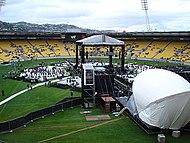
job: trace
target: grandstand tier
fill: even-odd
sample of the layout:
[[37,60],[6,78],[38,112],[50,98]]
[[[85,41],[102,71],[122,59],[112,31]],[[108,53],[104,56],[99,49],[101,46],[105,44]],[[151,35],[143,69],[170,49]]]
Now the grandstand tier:
[[[125,42],[125,58],[135,58],[159,60],[167,60],[181,62],[190,62],[190,56],[189,58],[190,50],[190,39],[188,39],[188,32],[186,33],[143,33],[127,34],[129,33],[123,34],[110,34],[114,37]],[[69,40],[68,36],[64,36],[61,33],[60,37],[56,37],[57,35],[50,37],[46,35],[41,34],[39,39],[38,34],[23,38],[23,35],[10,35],[13,37],[9,37],[6,35],[1,34],[0,47],[0,61],[1,63],[5,62],[30,59],[43,58],[62,56],[76,56],[76,43],[74,42],[78,39]],[[88,52],[88,56],[108,56],[109,47],[104,46],[90,47],[85,47],[85,52]],[[117,47],[113,47],[113,52],[115,57],[119,57],[121,53],[121,49]],[[69,35],[73,37],[72,34]],[[78,37],[82,38],[81,36]]]

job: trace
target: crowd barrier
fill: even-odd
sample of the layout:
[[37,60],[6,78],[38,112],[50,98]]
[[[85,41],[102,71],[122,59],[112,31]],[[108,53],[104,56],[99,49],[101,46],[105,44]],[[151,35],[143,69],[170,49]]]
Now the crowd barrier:
[[44,118],[44,117],[57,112],[62,111],[67,108],[73,107],[76,106],[81,105],[81,98],[77,97],[75,98],[67,99],[60,102],[53,106],[43,109],[33,112],[30,113],[25,116],[21,117],[18,118],[10,121],[0,123],[0,134],[4,133],[11,132],[16,129],[22,127],[26,127],[26,125],[35,120],[40,118]]

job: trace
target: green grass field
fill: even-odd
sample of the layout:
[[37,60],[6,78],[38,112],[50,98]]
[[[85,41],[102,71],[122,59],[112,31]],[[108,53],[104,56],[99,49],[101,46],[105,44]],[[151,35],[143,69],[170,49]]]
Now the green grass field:
[[[0,106],[0,122],[2,122],[20,117],[34,111],[48,107],[49,107],[62,100],[70,96],[70,89],[62,89],[50,87],[50,88],[43,86],[42,87],[38,87],[22,94],[8,102]],[[81,94],[77,92],[74,92],[74,96],[80,96]]]
[[[49,116],[42,119],[37,120],[32,123],[28,124],[26,127],[22,127],[16,130],[11,133],[8,133],[0,135],[0,140],[9,143],[22,143],[20,142],[28,143],[32,143],[42,141],[54,137],[58,138],[47,141],[49,143],[56,143],[58,142],[71,143],[125,143],[123,142],[130,143],[157,143],[157,135],[148,135],[135,123],[129,118],[123,118],[117,121],[111,122],[104,125],[85,130],[75,133],[62,137],[56,137],[58,136],[89,127],[102,123],[107,121],[86,121],[85,116],[87,116],[79,112],[84,110],[80,107],[73,108],[67,109],[65,111],[54,114]],[[166,143],[189,143],[189,132],[182,132],[180,138],[176,138],[172,137],[170,133],[166,134]],[[93,112],[89,115],[100,115],[105,114],[98,108],[90,110]],[[112,119],[113,120],[117,118],[110,114],[109,114]]]
[[[45,119],[40,119],[28,124],[27,127],[22,127],[12,132],[13,133],[0,134],[0,142],[15,143],[32,143],[41,141],[49,138],[67,133],[88,127],[105,122],[106,121],[92,121],[90,122],[85,120],[85,115],[81,115],[79,112],[84,110],[80,107],[71,109],[67,109],[63,112],[57,113],[44,118]],[[58,138],[54,140],[48,141],[49,142],[84,143],[88,143],[90,142],[95,143],[99,142],[104,143],[110,142],[111,143],[121,143],[125,142],[132,143],[157,143],[157,135],[148,135],[137,125],[129,118],[123,118],[123,119],[113,122],[94,128],[86,130],[73,134],[63,137]],[[22,94],[10,101],[5,104],[0,106],[0,122],[2,122],[17,118],[21,116],[26,115],[31,112],[44,108],[51,106],[70,95],[70,89],[60,89],[51,87],[41,86]],[[13,65],[0,65],[0,91],[3,89],[5,90],[5,96],[1,96],[1,92],[0,95],[0,102],[13,94],[25,89],[28,83],[26,82],[8,79],[1,78],[10,71],[17,71],[26,68],[39,65],[48,65],[52,63],[62,62],[67,59],[49,59],[47,60],[39,60],[19,62]],[[171,134],[166,134],[166,143],[175,143],[179,142],[184,143],[190,142],[189,141],[190,132],[182,132],[181,138],[175,138],[171,137]],[[138,63],[145,64],[161,64],[156,62],[146,61],[142,61],[126,60],[126,62]],[[92,115],[96,115],[105,114],[98,108],[92,110]],[[82,94],[74,91],[74,96],[79,96]],[[114,62],[120,63],[120,59],[113,59]],[[169,63],[161,63],[163,65],[174,65]],[[116,119],[114,116],[110,115],[112,119]],[[100,59],[104,61],[108,61],[108,59]]]

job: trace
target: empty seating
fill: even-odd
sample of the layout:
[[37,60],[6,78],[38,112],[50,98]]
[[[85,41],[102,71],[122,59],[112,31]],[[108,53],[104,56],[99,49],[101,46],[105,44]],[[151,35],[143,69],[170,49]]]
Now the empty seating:
[[127,41],[126,39],[125,44],[126,42],[126,48],[125,52],[127,57],[136,58],[143,58],[154,59],[169,60],[185,62],[189,62],[190,60],[190,55],[189,57],[190,51],[190,44],[189,42],[181,41],[159,41],[155,40],[155,41],[140,40],[136,40],[132,41],[132,40]]
[[[75,56],[76,54],[76,44],[73,42],[64,42],[60,40],[53,39],[51,40],[47,40],[33,39],[28,40],[24,39],[26,40],[1,40],[0,43],[0,62],[7,62],[12,60],[29,59],[48,57],[67,56]],[[158,59],[177,61],[186,62],[190,62],[190,43],[187,41],[172,41],[144,40],[128,39],[124,41],[125,43],[125,57],[128,58],[137,58]],[[109,46],[101,46],[93,47],[89,46],[84,48],[86,53],[87,51],[89,56],[108,56],[109,54]],[[119,56],[121,53],[121,47],[114,47],[113,45],[113,52],[114,56]],[[80,46],[79,49],[80,51]]]
[[7,62],[11,60],[19,59],[19,55],[17,55],[17,53],[15,45],[12,43],[10,43],[12,42],[7,40],[5,41],[0,41],[0,46],[1,52],[0,57],[3,62]]
[[64,43],[65,46],[64,47],[68,54],[66,55],[71,56],[75,56],[75,54],[76,44],[74,43]]

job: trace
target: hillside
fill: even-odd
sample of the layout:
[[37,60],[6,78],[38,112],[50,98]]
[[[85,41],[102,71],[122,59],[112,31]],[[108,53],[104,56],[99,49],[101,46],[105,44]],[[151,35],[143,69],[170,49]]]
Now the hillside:
[[106,31],[102,31],[90,29],[82,28],[78,27],[74,25],[64,24],[39,24],[23,22],[11,23],[4,22],[0,21],[0,32],[47,32],[54,33],[71,32],[83,32],[88,33],[105,32],[115,32],[111,30]]

